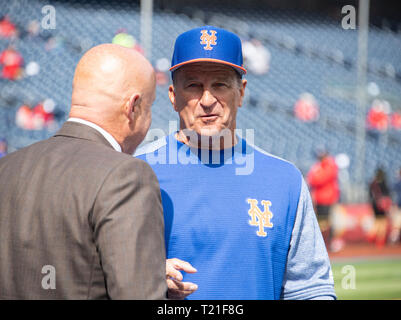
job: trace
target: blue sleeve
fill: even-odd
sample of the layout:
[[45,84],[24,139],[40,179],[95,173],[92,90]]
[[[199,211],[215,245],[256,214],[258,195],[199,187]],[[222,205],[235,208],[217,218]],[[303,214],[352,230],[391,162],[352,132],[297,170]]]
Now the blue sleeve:
[[334,288],[334,283],[329,258],[317,220],[314,211],[309,191],[303,178],[302,183],[299,202],[294,225],[287,259],[286,270],[284,275],[281,299],[290,300],[325,299],[336,299]]

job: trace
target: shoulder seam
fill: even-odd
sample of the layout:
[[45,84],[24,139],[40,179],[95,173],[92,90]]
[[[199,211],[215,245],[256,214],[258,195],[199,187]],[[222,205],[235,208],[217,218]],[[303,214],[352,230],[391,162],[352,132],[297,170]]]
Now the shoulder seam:
[[246,142],[246,143],[257,151],[263,154],[276,159],[286,162],[294,166],[295,166],[294,163],[293,163],[290,161],[277,156],[270,153],[255,145],[248,142]]

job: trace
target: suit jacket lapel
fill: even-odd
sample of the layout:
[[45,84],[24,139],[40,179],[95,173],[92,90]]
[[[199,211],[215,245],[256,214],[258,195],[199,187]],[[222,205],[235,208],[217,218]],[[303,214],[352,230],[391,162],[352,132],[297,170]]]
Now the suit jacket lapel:
[[100,132],[95,129],[88,126],[80,123],[67,121],[63,124],[62,128],[53,136],[62,136],[83,139],[103,144],[104,145],[113,149],[113,147]]

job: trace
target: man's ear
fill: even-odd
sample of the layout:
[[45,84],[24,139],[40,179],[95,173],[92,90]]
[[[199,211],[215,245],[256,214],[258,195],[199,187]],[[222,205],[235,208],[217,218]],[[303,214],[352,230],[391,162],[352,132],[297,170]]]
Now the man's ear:
[[136,113],[141,100],[141,97],[139,93],[133,93],[130,97],[126,104],[126,111],[125,109],[126,114],[129,118],[133,119],[134,117],[135,111]]
[[172,104],[175,111],[177,111],[176,105],[175,101],[176,103],[176,98],[175,94],[174,85],[170,85],[169,88],[169,93],[168,91],[170,101]]
[[242,82],[240,88],[240,102],[239,107],[242,107],[243,100],[245,93],[246,86],[247,84],[247,80],[243,79],[242,78]]

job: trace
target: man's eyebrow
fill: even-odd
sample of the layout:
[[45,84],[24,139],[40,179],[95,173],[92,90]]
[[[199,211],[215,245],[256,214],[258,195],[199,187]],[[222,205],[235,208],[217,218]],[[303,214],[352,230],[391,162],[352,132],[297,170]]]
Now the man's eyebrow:
[[232,79],[226,76],[219,76],[215,78],[215,81],[219,81],[228,82],[231,80],[232,80]]
[[198,78],[196,76],[192,75],[186,76],[188,75],[184,75],[183,80],[185,81],[189,81],[198,80]]

